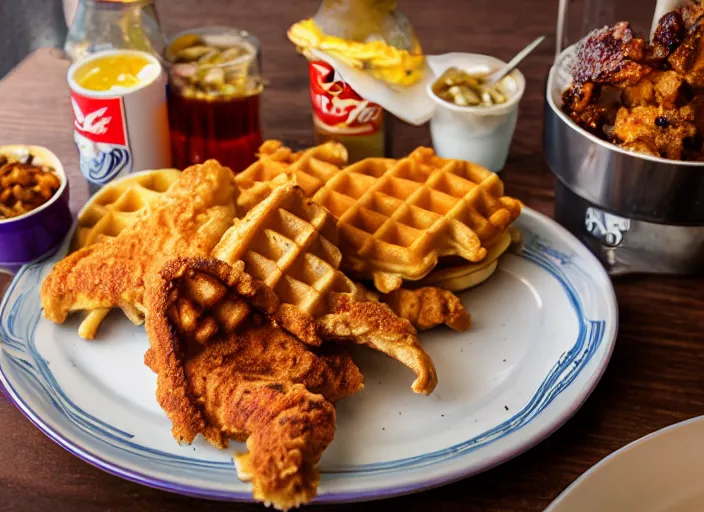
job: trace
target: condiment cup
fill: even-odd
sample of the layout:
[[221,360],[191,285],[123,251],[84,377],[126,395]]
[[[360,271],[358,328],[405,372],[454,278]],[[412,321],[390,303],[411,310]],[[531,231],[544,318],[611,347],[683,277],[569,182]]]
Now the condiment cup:
[[[504,79],[509,98],[504,104],[489,106],[459,106],[448,102],[437,96],[432,90],[433,81],[426,86],[427,93],[436,103],[435,113],[430,121],[430,126],[433,145],[439,157],[469,161],[483,166],[495,172],[500,172],[505,165],[518,117],[518,107],[525,89],[525,78],[518,70],[514,70]],[[453,66],[472,74],[488,74],[502,67],[506,63],[491,56],[467,53],[451,53],[429,58],[429,65],[437,78],[447,69]]]
[[67,177],[61,163],[54,153],[44,147],[27,145],[0,146],[0,154],[15,157],[23,157],[29,154],[34,155],[34,162],[52,167],[60,180],[61,186],[48,202],[23,215],[7,219],[0,218],[0,268],[14,273],[21,265],[34,261],[54,252],[61,244],[72,224],[72,218],[69,207],[69,190]]

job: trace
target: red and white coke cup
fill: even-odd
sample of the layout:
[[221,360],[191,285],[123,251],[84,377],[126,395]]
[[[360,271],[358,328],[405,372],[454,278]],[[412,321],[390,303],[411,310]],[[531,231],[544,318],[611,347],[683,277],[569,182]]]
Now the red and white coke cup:
[[[99,187],[119,177],[142,170],[168,168],[172,165],[166,97],[167,77],[158,59],[151,54],[135,50],[120,50],[102,51],[76,62],[69,68],[67,78],[71,93],[71,100],[74,117],[74,139],[79,151],[81,172],[91,185]],[[92,61],[105,57],[134,54],[148,59],[150,72],[133,87],[115,87],[105,91],[90,90],[79,85],[74,78],[76,72],[90,65]]]

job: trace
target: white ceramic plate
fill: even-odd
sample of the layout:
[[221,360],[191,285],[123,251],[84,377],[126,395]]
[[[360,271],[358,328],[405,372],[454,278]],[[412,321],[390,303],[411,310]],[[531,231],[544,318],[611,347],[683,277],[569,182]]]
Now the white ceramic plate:
[[544,512],[618,512],[627,511],[650,512],[700,512],[704,510],[704,417],[698,417],[663,429],[635,441],[605,458],[572,483]]
[[[319,502],[359,501],[408,493],[454,481],[487,469],[521,453],[553,432],[579,408],[599,379],[609,360],[617,330],[617,306],[610,280],[591,253],[558,224],[527,208],[516,223],[525,235],[523,252],[503,256],[496,274],[485,284],[462,295],[462,300],[473,315],[474,328],[462,335],[443,328],[421,335],[421,341],[435,362],[440,383],[431,397],[414,395],[409,388],[414,376],[406,367],[380,354],[360,349],[354,355],[366,378],[364,391],[338,404],[338,426],[335,439],[322,458]],[[143,327],[136,327],[116,312],[111,313],[94,342],[82,341],[76,333],[80,318],[74,317],[63,325],[55,325],[42,318],[39,296],[40,283],[60,254],[48,262],[22,268],[9,288],[0,309],[0,380],[10,397],[33,423],[67,450],[102,469],[131,480],[175,492],[218,499],[251,500],[249,485],[237,480],[230,452],[215,450],[199,438],[192,446],[179,446],[170,435],[170,423],[155,401],[155,376],[141,363],[148,343]]]

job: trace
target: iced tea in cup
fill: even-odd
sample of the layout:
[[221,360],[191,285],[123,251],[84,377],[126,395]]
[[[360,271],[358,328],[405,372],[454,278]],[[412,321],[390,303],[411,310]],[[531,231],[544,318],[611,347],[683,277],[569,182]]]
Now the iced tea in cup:
[[260,72],[260,53],[258,40],[245,31],[221,27],[213,27],[187,31],[176,36],[167,47],[166,58],[168,62],[169,82],[168,98],[173,160],[176,167],[181,168],[213,158],[237,172],[242,170],[255,161],[255,154],[262,141],[260,129],[259,98],[263,88]]
[[67,78],[71,91],[71,100],[74,117],[74,139],[79,151],[81,172],[88,181],[92,191],[120,176],[147,169],[167,168],[171,166],[171,158],[166,97],[166,75],[158,59],[152,54],[134,50],[111,50],[97,53],[73,64],[69,69]]

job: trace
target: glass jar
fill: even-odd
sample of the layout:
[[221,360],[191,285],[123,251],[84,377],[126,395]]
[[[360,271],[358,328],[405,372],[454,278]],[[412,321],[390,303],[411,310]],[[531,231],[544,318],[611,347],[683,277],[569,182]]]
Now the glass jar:
[[65,51],[74,62],[90,54],[109,49],[132,49],[146,51],[161,57],[165,48],[166,41],[161,29],[154,2],[153,0],[79,0],[64,46]]
[[[309,60],[308,66],[315,138],[318,143],[330,140],[338,141],[347,147],[350,163],[364,158],[389,156],[391,123],[393,118],[383,107],[364,98],[347,83],[330,62],[323,61],[311,49],[320,51],[326,45],[328,54],[335,54],[345,62],[356,61],[355,66],[366,71],[379,80],[402,87],[415,81],[418,74],[401,64],[397,66],[388,66],[389,54],[395,55],[400,64],[407,60],[400,56],[422,56],[420,45],[407,18],[396,9],[396,0],[323,0],[314,17],[295,24],[289,31],[289,38]],[[374,61],[385,62],[385,66],[375,66]],[[358,55],[365,55],[365,63]]]
[[259,41],[251,34],[242,30],[226,27],[204,27],[183,32],[173,37],[166,52],[167,68],[169,76],[168,99],[173,161],[176,167],[182,169],[212,158],[238,172],[243,170],[256,160],[256,153],[262,142],[260,126],[260,98],[263,88],[261,73],[261,53]]

